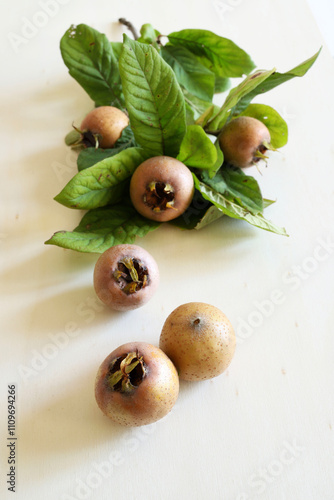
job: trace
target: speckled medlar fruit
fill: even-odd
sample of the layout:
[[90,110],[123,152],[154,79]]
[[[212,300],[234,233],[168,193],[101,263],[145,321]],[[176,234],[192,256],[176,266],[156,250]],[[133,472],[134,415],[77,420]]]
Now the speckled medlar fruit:
[[271,137],[268,128],[260,121],[252,117],[245,116],[241,116],[230,121],[223,127],[219,135],[219,143],[224,155],[224,161],[236,167],[245,168],[256,164],[261,159],[267,159],[265,152],[269,149],[275,149],[270,146]]
[[94,109],[89,113],[86,116],[82,122],[79,132],[82,134],[81,143],[89,147],[112,148],[121,135],[124,128],[129,125],[129,118],[124,112],[117,108],[110,106],[102,106]]
[[94,288],[100,300],[113,309],[123,311],[137,308],[145,304],[152,296],[158,287],[159,281],[159,272],[157,264],[153,257],[145,250],[138,245],[123,244],[112,247],[104,252],[99,258],[96,263],[94,271]]
[[192,175],[189,169],[181,162],[174,158],[166,156],[156,156],[145,161],[137,168],[132,176],[130,184],[130,195],[133,205],[140,214],[149,219],[163,222],[177,218],[187,209],[192,200],[194,192],[194,183]]
[[228,318],[216,307],[205,303],[197,302],[190,302],[177,307],[167,318],[162,329],[159,346],[173,362],[178,371],[180,378],[189,381],[196,381],[208,379],[218,376],[229,366],[235,351],[236,341],[234,330]]
[[125,426],[138,426],[145,425],[155,422],[165,416],[172,408],[177,400],[179,389],[179,380],[176,369],[171,361],[159,348],[144,342],[135,342],[122,345],[115,350],[104,360],[99,369],[96,377],[95,390],[96,401],[103,413],[114,421]]

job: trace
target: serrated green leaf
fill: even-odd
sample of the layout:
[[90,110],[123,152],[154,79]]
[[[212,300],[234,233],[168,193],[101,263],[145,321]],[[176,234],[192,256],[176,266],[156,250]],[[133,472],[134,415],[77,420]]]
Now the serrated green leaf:
[[177,45],[185,47],[198,57],[200,62],[218,76],[226,78],[231,77],[240,77],[250,72],[255,66],[248,54],[229,39],[221,37],[210,31],[198,29],[186,29],[181,31],[172,33],[168,35],[169,43],[173,45]]
[[114,148],[111,149],[93,148],[92,147],[81,150],[78,156],[77,161],[78,170],[79,172],[88,168],[89,168],[106,159],[116,155],[128,147],[124,147]]
[[217,138],[214,144],[215,147],[217,152],[217,159],[215,163],[208,171],[209,178],[212,179],[217,173],[223,164],[224,160],[224,155],[220,147],[218,139]]
[[[203,227],[214,220],[219,217],[214,216],[211,209],[219,210],[210,203],[210,202],[204,199],[198,190],[196,189],[191,203],[187,210],[179,217],[170,221],[169,223],[181,229],[188,230],[199,228],[200,226]],[[219,211],[220,216],[224,215]]]
[[210,178],[207,172],[202,172],[201,177],[203,182],[231,201],[236,202],[254,215],[259,214],[263,212],[263,200],[260,188],[257,181],[251,176],[247,175],[239,168],[226,165],[224,165],[214,177]]
[[204,215],[197,223],[194,229],[199,230],[214,222],[225,214],[214,205],[211,205],[207,210]]
[[211,187],[201,181],[193,174],[195,186],[200,192],[204,198],[214,204],[217,208],[230,217],[243,220],[259,228],[282,235],[287,236],[287,234],[284,228],[279,227],[270,221],[264,218],[262,214],[254,215],[247,210],[236,203],[232,202],[226,197]]
[[210,108],[211,116],[212,114],[216,115],[219,111],[220,108],[208,101],[205,101],[192,94],[188,91],[186,89],[182,89],[186,105],[192,110],[194,118],[196,121],[206,113]]
[[271,107],[263,104],[251,104],[238,116],[247,116],[255,118],[259,120],[266,125],[270,133],[271,139],[271,144],[274,148],[278,148],[282,147],[287,143],[288,139],[288,127],[285,121],[277,111]]
[[151,156],[165,155],[175,157],[178,153],[186,128],[186,115],[183,94],[173,71],[153,47],[135,41],[124,35],[124,42],[119,64],[124,94],[132,128],[136,140],[147,153]]
[[201,126],[203,129],[207,123],[213,115],[215,111],[215,109],[214,105],[209,106],[196,121],[196,124]]
[[118,199],[118,186],[132,175],[137,166],[143,162],[148,156],[139,148],[128,148],[114,156],[105,159],[91,167],[81,171],[74,176],[64,188],[55,198],[56,201],[70,208],[85,209],[90,209],[104,206],[113,202]]
[[195,124],[194,111],[188,103],[185,103],[186,113],[186,124],[187,126]]
[[155,48],[158,48],[156,42],[157,37],[159,33],[155,30],[151,24],[147,23],[140,28],[140,32],[141,36],[136,40],[139,42],[149,44],[154,44]]
[[236,87],[230,91],[223,105],[218,113],[210,119],[206,126],[207,132],[216,132],[220,130],[228,119],[238,115],[244,111],[255,96],[262,94],[295,77],[300,77],[304,76],[314,63],[320,52],[321,48],[317,53],[310,58],[291,70],[285,73],[278,73],[275,69],[266,71],[266,70],[255,71],[253,74],[249,75]]
[[129,124],[128,126],[124,128],[120,137],[116,142],[114,147],[119,147],[125,145],[128,147],[135,147],[139,146],[136,143],[133,132]]
[[77,26],[71,26],[66,32],[62,38],[60,44],[61,53],[64,61],[69,70],[70,75],[79,83],[93,100],[96,106],[111,105],[123,109],[125,104],[123,95],[117,60],[111,44],[105,35],[84,24],[80,24]]
[[277,200],[272,200],[264,198],[263,199],[263,203],[264,209],[277,202],[275,201]]
[[311,57],[286,73],[275,72],[272,74],[259,86],[254,87],[251,91],[244,95],[238,101],[231,113],[231,115],[236,115],[241,113],[248,105],[252,100],[256,96],[267,92],[271,90],[279,85],[288,81],[296,77],[300,77],[304,76],[314,63],[319,55],[321,50],[321,49]]
[[221,93],[226,91],[230,88],[231,84],[231,82],[229,78],[219,77],[221,76],[216,76],[215,78],[215,82],[214,93]]
[[118,62],[121,53],[122,47],[123,46],[122,42],[110,42],[114,55]]
[[213,167],[217,160],[217,152],[216,148],[204,131],[199,125],[189,125],[187,129],[186,133],[181,144],[180,151],[177,159],[189,167],[204,169],[209,169]]
[[161,48],[161,55],[164,59],[172,68],[175,73],[177,79],[180,84],[191,93],[203,100],[211,101],[214,93],[215,79],[215,75],[206,67],[198,61],[198,60],[187,48],[180,46],[167,45],[167,46]]
[[233,109],[243,97],[247,95],[255,88],[263,84],[266,79],[275,72],[275,68],[271,70],[259,70],[249,75],[236,87],[230,91],[224,103],[218,112],[210,119],[205,128],[210,133],[215,133],[222,128],[231,114]]
[[133,207],[122,204],[117,206],[100,208],[89,211],[83,218],[78,227],[71,231],[60,231],[55,233],[46,243],[82,252],[91,252],[102,253],[109,248],[115,245],[127,243],[131,244],[135,242],[136,237],[143,237],[149,232],[159,227],[159,223],[146,219],[136,212]]

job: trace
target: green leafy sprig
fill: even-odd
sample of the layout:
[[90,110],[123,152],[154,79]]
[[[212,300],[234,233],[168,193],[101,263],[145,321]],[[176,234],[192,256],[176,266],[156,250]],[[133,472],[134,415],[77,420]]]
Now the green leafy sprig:
[[[133,40],[125,35],[123,42],[110,42],[105,35],[84,24],[69,27],[61,40],[60,47],[62,56],[71,76],[80,84],[97,106],[112,105],[128,113],[130,124],[112,149],[90,148],[80,149],[77,160],[78,172],[54,199],[67,207],[87,211],[74,231],[57,231],[46,243],[83,252],[102,252],[111,246],[121,243],[133,243],[137,236],[141,237],[161,225],[139,215],[132,206],[129,196],[129,181],[135,169],[148,157],[163,155],[175,157],[189,167],[193,172],[195,191],[193,202],[183,215],[171,222],[182,229],[201,229],[224,215],[243,220],[256,227],[286,236],[286,231],[265,218],[262,211],[273,201],[264,199],[257,181],[239,169],[226,164],[216,136],[227,121],[241,115],[254,117],[263,122],[270,131],[272,147],[277,148],[284,146],[288,139],[288,128],[282,117],[271,106],[251,103],[253,98],[295,77],[302,77],[314,63],[320,52],[286,73],[279,73],[275,70],[257,70],[249,55],[232,41],[205,30],[189,29],[171,33],[165,37],[150,24],[142,25],[138,40]],[[242,82],[230,90],[222,106],[218,107],[213,101],[215,93],[226,92],[231,85],[231,79],[244,76]],[[76,131],[67,135],[66,141],[70,145],[76,141]],[[167,44],[161,43],[167,37]]]

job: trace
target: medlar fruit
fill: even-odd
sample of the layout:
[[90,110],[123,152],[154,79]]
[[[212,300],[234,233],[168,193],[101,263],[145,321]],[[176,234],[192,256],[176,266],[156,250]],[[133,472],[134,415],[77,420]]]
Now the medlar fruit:
[[137,308],[143,305],[150,299],[157,289],[159,282],[159,272],[157,264],[153,257],[145,250],[138,245],[123,244],[114,246],[107,250],[100,256],[95,265],[94,274],[94,287],[97,295],[101,301],[113,309],[123,311]]
[[173,362],[178,371],[180,378],[189,381],[196,381],[208,379],[218,376],[229,366],[235,351],[236,340],[233,328],[227,317],[216,307],[205,303],[197,302],[190,302],[177,307],[167,318],[162,329],[159,346]]
[[241,116],[233,119],[223,127],[219,135],[219,143],[224,156],[224,161],[236,167],[245,168],[255,165],[261,159],[267,159],[265,152],[269,149],[275,149],[270,146],[270,133],[267,127],[260,121],[252,117],[245,116]]
[[89,113],[86,116],[82,122],[79,132],[82,134],[81,143],[89,147],[112,148],[121,135],[124,128],[129,125],[129,118],[124,112],[119,109],[112,106],[102,106],[94,109]]
[[177,399],[179,391],[179,379],[175,368],[172,362],[159,348],[144,342],[134,342],[122,345],[112,352],[102,363],[97,373],[95,387],[95,395],[97,403],[103,413],[114,421],[124,426],[139,426],[153,423],[165,416],[173,407]]
[[187,209],[192,200],[194,192],[194,183],[192,175],[189,169],[181,162],[174,158],[166,156],[157,156],[147,160],[137,167],[131,178],[130,187],[130,194],[131,200],[135,208],[140,214],[149,219],[163,222],[177,218]]

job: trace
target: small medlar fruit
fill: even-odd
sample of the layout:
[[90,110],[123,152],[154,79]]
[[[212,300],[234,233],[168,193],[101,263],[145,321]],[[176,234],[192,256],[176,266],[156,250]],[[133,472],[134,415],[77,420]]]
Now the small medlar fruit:
[[157,156],[149,159],[139,165],[132,176],[130,184],[130,194],[131,200],[135,208],[140,214],[149,219],[163,222],[177,218],[187,209],[192,200],[194,192],[194,183],[192,175],[188,167],[181,162],[174,158],[166,156]]
[[205,303],[197,302],[190,302],[177,307],[167,318],[162,329],[159,346],[173,362],[182,380],[195,381],[208,379],[218,376],[229,366],[235,351],[236,341],[234,330],[228,318],[216,307]]
[[265,152],[269,149],[275,149],[270,146],[270,133],[267,127],[260,121],[252,117],[245,116],[241,116],[233,119],[223,127],[219,135],[219,143],[224,156],[224,161],[236,167],[245,168],[253,166],[261,159],[267,159]]
[[129,118],[124,112],[119,109],[112,106],[102,106],[94,109],[89,113],[86,116],[82,122],[79,132],[82,134],[81,141],[85,146],[89,147],[112,148],[121,135],[124,128],[129,125]]
[[114,421],[125,426],[139,426],[153,423],[165,416],[173,407],[177,399],[179,391],[179,380],[177,372],[171,360],[158,348],[145,342],[134,342],[122,345],[112,352],[102,363],[97,373],[95,387],[95,395],[97,403],[103,413]]
[[95,265],[94,274],[94,287],[97,295],[101,301],[113,309],[123,311],[137,308],[143,305],[150,299],[157,289],[159,282],[159,272],[157,264],[153,257],[145,250],[138,245],[123,244],[114,246],[107,250],[100,256]]

